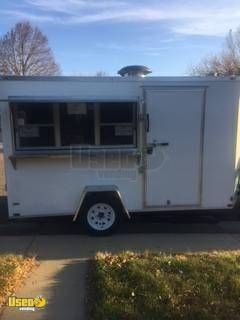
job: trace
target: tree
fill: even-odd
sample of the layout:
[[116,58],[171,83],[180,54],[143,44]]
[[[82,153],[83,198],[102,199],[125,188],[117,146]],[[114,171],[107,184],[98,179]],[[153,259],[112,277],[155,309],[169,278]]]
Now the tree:
[[33,26],[28,22],[19,22],[6,34],[0,38],[0,74],[5,75],[17,75],[21,76],[32,75],[57,75],[61,73],[59,67],[55,61],[53,54],[48,44],[48,39],[38,28]]
[[192,68],[191,74],[203,76],[208,75],[218,76],[235,75],[240,75],[240,28],[234,33],[230,30],[225,42],[225,46],[223,50],[218,54],[208,57],[204,58],[200,64]]
[[107,76],[107,73],[104,71],[100,70],[96,72],[95,76],[99,77],[103,77]]

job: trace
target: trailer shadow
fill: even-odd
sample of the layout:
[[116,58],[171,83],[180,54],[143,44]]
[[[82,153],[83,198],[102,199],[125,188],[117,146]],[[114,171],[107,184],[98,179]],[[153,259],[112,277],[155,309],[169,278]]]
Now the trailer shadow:
[[186,222],[182,221],[181,217],[169,218],[157,216],[159,217],[135,217],[131,222],[125,222],[117,232],[111,236],[103,237],[95,237],[87,235],[77,224],[73,224],[70,218],[46,219],[38,221],[20,222],[11,222],[0,225],[0,253],[17,253],[26,255],[35,256],[41,261],[53,261],[83,259],[88,259],[94,256],[98,252],[105,252],[118,253],[124,251],[144,252],[150,250],[154,251],[173,252],[193,252],[219,250],[240,250],[240,223],[236,221],[222,222],[217,221],[208,217],[188,218]]
[[[231,217],[222,215],[218,217],[206,213],[203,215],[196,215],[196,212],[186,212],[181,214],[177,213],[160,213],[156,214],[150,213],[143,215],[133,215],[131,221],[124,221],[117,232],[117,234],[135,234],[168,233],[240,233],[240,222],[237,221],[237,217],[235,214]],[[10,220],[2,219],[0,223],[0,236],[17,236],[40,235],[63,235],[80,234],[84,235],[86,233],[80,225],[72,222],[72,216],[67,217],[58,217],[16,220]]]

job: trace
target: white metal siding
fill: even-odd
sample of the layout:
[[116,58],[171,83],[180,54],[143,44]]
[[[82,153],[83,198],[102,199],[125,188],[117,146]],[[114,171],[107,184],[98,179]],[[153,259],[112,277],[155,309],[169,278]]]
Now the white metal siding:
[[216,83],[209,87],[207,91],[206,102],[205,127],[204,144],[203,177],[202,203],[203,207],[226,207],[230,202],[230,198],[233,194],[235,177],[235,151],[237,128],[237,111],[239,95],[239,84],[230,82],[223,84]]
[[[45,98],[64,97],[68,100],[73,98],[92,99],[136,99],[141,96],[142,86],[207,86],[205,124],[203,166],[202,208],[226,208],[234,189],[235,171],[235,151],[237,128],[237,111],[239,99],[239,80],[206,80],[182,78],[135,79],[131,80],[106,78],[101,81],[94,78],[92,80],[70,81],[65,80],[57,81],[44,80],[8,81],[0,80],[0,100],[15,96],[24,97],[28,96]],[[105,177],[101,177],[98,170],[71,167],[68,159],[45,158],[41,159],[17,159],[17,170],[14,169],[8,157],[12,155],[13,151],[8,104],[4,102],[0,102],[3,113],[3,137],[7,176],[9,209],[11,217],[15,212],[28,216],[63,213],[73,213],[85,185],[117,185],[129,210],[136,210],[143,209],[143,183],[142,174],[138,173],[136,160],[129,163],[133,170],[128,172],[129,168],[122,168],[122,170],[113,170],[112,175],[108,167]],[[20,205],[14,205],[18,201]],[[128,177],[124,178],[128,173]]]

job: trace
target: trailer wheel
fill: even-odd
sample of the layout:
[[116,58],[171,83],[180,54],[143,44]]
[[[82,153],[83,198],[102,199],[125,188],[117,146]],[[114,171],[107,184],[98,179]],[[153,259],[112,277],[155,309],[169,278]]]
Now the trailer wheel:
[[116,200],[115,200],[110,197],[104,197],[90,198],[85,205],[81,213],[82,219],[83,224],[86,230],[92,234],[97,235],[106,235],[111,233],[116,230],[120,223],[122,216],[121,208]]

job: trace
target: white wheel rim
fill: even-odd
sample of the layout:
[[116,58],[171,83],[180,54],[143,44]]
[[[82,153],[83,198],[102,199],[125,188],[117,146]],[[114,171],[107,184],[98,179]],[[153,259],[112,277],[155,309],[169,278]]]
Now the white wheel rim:
[[90,208],[87,213],[87,221],[91,228],[92,228],[98,231],[103,231],[108,229],[114,224],[116,217],[116,215],[114,209],[108,204],[102,203],[98,203],[90,207]]

